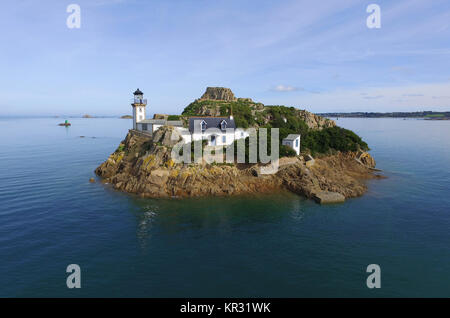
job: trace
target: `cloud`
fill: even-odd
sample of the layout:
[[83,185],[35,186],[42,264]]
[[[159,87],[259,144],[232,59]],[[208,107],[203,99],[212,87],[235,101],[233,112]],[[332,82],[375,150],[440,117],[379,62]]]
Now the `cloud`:
[[272,89],[275,91],[282,92],[302,91],[305,89],[298,87],[296,87],[288,85],[278,85]]
[[271,90],[278,92],[288,92],[301,91],[316,94],[320,94],[320,92],[306,89],[302,87],[298,87],[289,85],[277,85]]
[[342,76],[340,74],[336,73],[332,76],[333,77],[331,78],[336,80],[340,78]]
[[[269,104],[300,105],[308,105],[309,109],[315,112],[359,111],[413,111],[427,109],[447,111],[450,109],[450,95],[446,93],[450,91],[450,82],[437,82],[435,83],[409,83],[401,85],[388,85],[350,88],[324,91],[320,94],[311,94],[300,96],[293,94],[287,94],[281,97],[276,95]],[[416,94],[419,92],[425,96],[411,98],[401,96],[403,95]],[[269,103],[266,100],[261,102]]]
[[404,94],[401,96],[408,97],[421,97],[425,95],[423,94]]
[[128,0],[94,0],[90,2],[89,5],[94,6],[105,6],[119,4],[125,3]]
[[393,71],[399,73],[403,75],[410,75],[414,74],[414,72],[412,68],[407,66],[395,66],[390,69]]
[[432,99],[449,99],[450,97],[450,96],[432,96]]
[[377,95],[375,96],[368,96],[362,97],[365,99],[379,99],[385,97],[382,95]]

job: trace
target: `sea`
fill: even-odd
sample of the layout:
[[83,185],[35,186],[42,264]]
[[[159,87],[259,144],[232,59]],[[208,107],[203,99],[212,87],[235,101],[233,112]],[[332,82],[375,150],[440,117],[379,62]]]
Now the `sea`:
[[[339,126],[353,130],[368,143],[372,154],[386,179],[368,181],[368,191],[364,196],[348,200],[342,204],[322,206],[292,193],[221,198],[147,199],[114,190],[95,176],[94,171],[117,147],[132,125],[131,120],[115,118],[70,118],[71,127],[57,126],[66,118],[25,118],[1,117],[0,126],[0,297],[450,297],[450,121],[407,119],[390,119],[340,118],[336,121]],[[67,288],[68,268],[73,263],[80,268],[80,288]],[[380,288],[369,288],[367,282],[371,263],[379,266]]]

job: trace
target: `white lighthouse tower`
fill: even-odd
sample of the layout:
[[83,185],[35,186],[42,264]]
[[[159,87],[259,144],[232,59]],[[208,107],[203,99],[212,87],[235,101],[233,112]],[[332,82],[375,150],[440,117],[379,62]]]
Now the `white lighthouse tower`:
[[131,104],[133,109],[133,129],[136,130],[137,128],[137,123],[141,122],[141,121],[145,120],[146,116],[145,112],[145,108],[147,104],[147,100],[143,98],[143,92],[139,90],[139,87],[134,93],[134,99],[133,99]]

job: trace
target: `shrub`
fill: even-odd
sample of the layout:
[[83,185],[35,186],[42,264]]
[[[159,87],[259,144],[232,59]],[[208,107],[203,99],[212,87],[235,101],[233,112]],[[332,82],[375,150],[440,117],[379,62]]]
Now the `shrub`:
[[286,145],[280,145],[279,156],[281,157],[279,158],[284,157],[293,157],[297,155],[296,151],[290,147]]
[[339,127],[333,127],[329,128],[326,128],[319,131],[309,131],[304,135],[302,135],[301,144],[302,149],[309,149],[313,154],[318,153],[326,153],[335,150],[344,152],[361,150],[369,150],[368,145],[357,135],[352,131]]
[[115,152],[117,153],[118,152],[123,152],[125,150],[125,146],[122,142],[118,147]]

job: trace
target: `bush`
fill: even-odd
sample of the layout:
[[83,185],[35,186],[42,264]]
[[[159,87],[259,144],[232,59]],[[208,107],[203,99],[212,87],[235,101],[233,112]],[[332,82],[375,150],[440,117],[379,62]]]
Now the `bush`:
[[123,152],[125,150],[125,146],[122,142],[118,147],[115,152],[117,153],[118,152]]
[[[306,123],[300,118],[298,116],[295,108],[291,107],[290,108],[283,106],[267,106],[266,114],[271,114],[272,120],[268,123],[271,127],[280,129],[280,140],[284,138],[289,134],[293,133],[298,134],[305,134],[309,129]],[[285,118],[286,122],[282,119]]]
[[[267,126],[275,128],[279,128],[280,136],[280,145],[282,140],[289,134],[301,134],[301,151],[309,150],[312,154],[321,153],[329,153],[335,151],[343,151],[341,152],[356,151],[359,149],[365,150],[369,149],[368,145],[357,135],[352,131],[339,127],[325,128],[321,130],[311,130],[303,120],[296,115],[296,109],[283,106],[267,106],[266,113],[271,115],[272,119]],[[280,146],[280,157],[282,155]],[[282,119],[285,118],[286,122]]]
[[172,121],[180,120],[180,117],[182,116],[178,115],[169,115],[167,119],[167,120]]
[[301,145],[302,149],[309,149],[313,154],[318,153],[326,153],[335,150],[344,152],[361,150],[369,150],[368,145],[357,135],[352,131],[339,127],[332,127],[330,128],[326,128],[319,131],[309,131],[301,137]]
[[281,157],[279,158],[284,157],[293,157],[297,155],[296,151],[292,148],[286,145],[280,145],[279,156]]

